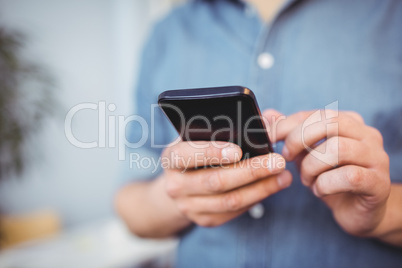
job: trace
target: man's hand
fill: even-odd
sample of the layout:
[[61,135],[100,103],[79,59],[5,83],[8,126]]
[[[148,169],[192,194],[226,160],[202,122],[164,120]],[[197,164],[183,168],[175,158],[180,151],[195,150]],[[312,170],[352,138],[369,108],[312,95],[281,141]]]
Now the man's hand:
[[[285,160],[279,154],[272,154],[260,156],[238,162],[241,158],[241,149],[237,145],[219,142],[215,144],[210,142],[180,142],[167,148],[162,155],[162,159],[168,163],[161,178],[165,183],[166,192],[175,203],[182,216],[199,225],[211,227],[220,225],[238,216],[246,211],[252,206],[273,194],[289,186],[292,180],[290,172],[285,170]],[[202,168],[209,165],[209,168]]]
[[332,209],[334,217],[340,226],[348,233],[359,236],[375,236],[378,227],[383,220],[390,191],[389,158],[383,148],[382,136],[379,131],[365,124],[361,116],[353,112],[319,111],[297,113],[286,118],[274,110],[269,110],[264,113],[274,131],[271,135],[285,142],[282,154],[287,161],[298,160],[300,171],[300,176],[303,184],[311,189],[316,196],[320,198]]

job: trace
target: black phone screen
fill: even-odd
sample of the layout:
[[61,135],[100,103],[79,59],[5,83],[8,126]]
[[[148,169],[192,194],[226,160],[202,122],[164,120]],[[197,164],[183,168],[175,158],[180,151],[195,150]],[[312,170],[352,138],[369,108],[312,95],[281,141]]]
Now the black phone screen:
[[237,86],[229,87],[167,91],[163,93],[159,96],[159,105],[176,129],[183,141],[223,141],[235,143],[241,147],[243,151],[243,159],[265,154],[273,152],[266,128],[253,93],[249,89]]

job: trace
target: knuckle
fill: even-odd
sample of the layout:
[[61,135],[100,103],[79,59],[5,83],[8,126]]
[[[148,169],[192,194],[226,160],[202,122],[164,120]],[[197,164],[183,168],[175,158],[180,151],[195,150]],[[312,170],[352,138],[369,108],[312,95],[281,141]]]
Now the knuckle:
[[381,176],[381,177],[383,181],[382,182],[384,186],[382,187],[384,191],[385,191],[388,195],[391,189],[391,180],[388,173],[388,176]]
[[323,130],[326,131],[325,136],[325,138],[329,138],[339,136],[339,133],[341,130],[349,127],[349,119],[343,120],[338,119],[340,118],[329,118],[331,119],[327,119],[325,123],[323,125]]
[[304,121],[311,113],[311,111],[299,111],[301,112],[297,112],[295,115],[297,121]]
[[258,168],[252,165],[248,166],[250,167],[246,167],[246,174],[248,175],[245,175],[249,178],[257,178],[258,176]]
[[348,119],[353,120],[355,120],[355,118],[353,114],[353,111],[341,111],[339,114],[339,116],[341,119],[342,120]]
[[171,153],[172,155],[172,148],[168,148],[168,147],[164,149],[161,155],[162,159],[164,159],[168,160],[169,165],[165,166],[164,165],[164,169],[165,169],[169,170],[168,169],[172,168]]
[[[296,137],[292,136],[294,135],[289,135],[285,140],[286,147],[289,148],[297,148],[299,147],[299,143],[297,141]],[[304,135],[307,135],[306,132],[307,131],[303,131]],[[302,138],[304,137],[302,134]]]
[[341,159],[340,155],[349,152],[351,149],[345,140],[341,139],[338,137],[331,137],[331,138],[327,140],[326,150],[327,150],[325,160],[326,164],[330,165],[333,167],[337,165],[341,164]]
[[338,137],[331,137],[331,138],[327,140],[327,147],[328,153],[332,156],[338,157],[339,153],[339,151],[344,150],[345,145],[346,145],[344,141]]
[[260,198],[264,198],[276,192],[277,190],[277,188],[273,187],[273,184],[269,181],[273,178],[268,178],[263,181],[261,185],[262,189],[263,196]]
[[326,119],[327,117],[330,121],[333,120],[336,122],[338,121],[339,117],[339,112],[335,110],[330,110],[326,109],[324,110],[325,116]]
[[307,186],[309,184],[310,180],[314,175],[312,171],[311,164],[309,158],[306,157],[302,162],[300,166],[300,172],[302,179],[302,183]]
[[240,194],[236,191],[232,191],[232,192],[225,194],[222,199],[222,205],[225,210],[232,211],[236,211],[240,209],[242,203]]
[[280,113],[276,110],[271,108],[269,108],[265,110],[264,109],[263,114],[272,115],[270,114],[275,114]]
[[171,198],[175,198],[179,196],[181,191],[182,186],[178,179],[169,179],[166,181],[165,188],[167,193]]
[[352,117],[356,120],[362,123],[364,123],[364,120],[362,116],[358,113],[354,111],[350,111],[349,113],[351,116]]
[[206,177],[205,183],[207,188],[210,192],[220,192],[224,190],[224,185],[221,171],[218,169],[210,173],[210,175]]
[[383,142],[383,137],[380,131],[377,129],[373,127],[369,127],[370,129],[370,133],[371,131],[372,136],[375,140],[379,141],[379,142],[382,146]]
[[295,112],[294,116],[297,121],[301,121],[304,117],[304,115],[303,117],[304,111],[300,111],[296,113]]
[[346,161],[350,159],[349,154],[354,151],[354,149],[352,145],[347,143],[346,141],[342,139],[338,139],[338,143],[335,149],[335,145],[333,145],[333,147],[331,150],[331,152],[333,156],[333,166],[341,165],[345,163]]
[[221,151],[213,145],[215,144],[210,143],[205,149],[205,155],[208,157],[216,157],[220,155],[217,153]]
[[180,158],[182,154],[181,153],[181,149],[176,146],[173,148],[171,148],[164,151],[164,153],[163,157],[168,160],[168,168],[172,169],[176,169],[178,168],[177,164],[179,164],[174,160]]
[[324,196],[330,194],[330,193],[327,188],[325,184],[325,180],[323,180],[323,179],[319,177],[319,179],[318,177],[315,183],[315,189],[317,193],[321,196]]
[[169,147],[165,147],[167,148],[164,148],[161,154],[161,158],[162,156],[163,158],[167,156],[169,153]]
[[325,119],[324,123],[330,124],[339,123],[339,117],[337,116],[327,116],[329,117]]
[[381,159],[383,160],[385,168],[389,171],[390,159],[389,155],[384,151],[383,152]]
[[170,156],[173,157],[179,157],[181,156],[181,152],[180,148],[174,147],[176,148],[172,148],[170,151]]
[[203,216],[202,216],[197,219],[196,222],[199,226],[206,227],[215,227],[217,224],[213,216],[207,215]]
[[321,197],[321,195],[325,195],[325,191],[323,191],[322,182],[323,181],[319,178],[318,178],[315,183],[315,190]]
[[381,153],[377,153],[375,157],[374,158],[374,162],[375,160],[374,166],[379,167],[383,167],[387,172],[389,169],[390,162],[389,155],[384,151]]
[[177,207],[180,213],[184,215],[187,215],[189,211],[189,207],[186,203],[186,202],[181,201],[177,203]]
[[346,115],[342,113],[340,115],[340,119],[338,120],[339,124],[339,128],[344,128],[346,129],[356,124],[355,120],[350,116]]
[[360,168],[355,167],[351,167],[346,170],[346,178],[347,180],[352,186],[357,187],[360,185],[363,179],[362,172]]
[[169,156],[179,156],[181,151],[181,148],[183,144],[182,142],[179,143],[174,145],[170,147],[167,147],[165,151],[168,155]]

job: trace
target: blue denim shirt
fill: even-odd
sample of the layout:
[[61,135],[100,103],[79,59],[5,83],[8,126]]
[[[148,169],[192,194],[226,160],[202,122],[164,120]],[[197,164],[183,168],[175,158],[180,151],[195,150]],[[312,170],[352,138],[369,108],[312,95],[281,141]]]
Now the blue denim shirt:
[[[251,88],[255,93],[261,109],[274,108],[288,115],[302,110],[321,109],[336,101],[340,110],[352,110],[361,114],[367,124],[378,128],[384,136],[384,146],[390,157],[391,165],[391,178],[394,183],[402,180],[402,0],[295,0],[287,2],[270,24],[264,24],[255,12],[244,4],[221,0],[217,1],[190,1],[178,7],[156,25],[144,50],[136,100],[138,109],[137,113],[148,121],[154,120],[153,142],[162,148],[152,148],[150,137],[142,148],[129,150],[143,156],[158,158],[163,146],[177,137],[177,133],[158,109],[151,109],[150,105],[156,103],[158,94],[165,90],[172,89],[240,85]],[[194,226],[182,234],[177,259],[177,267],[344,267],[402,267],[402,251],[371,239],[354,237],[345,233],[334,220],[330,210],[305,187],[300,182],[299,175],[293,164],[289,162],[288,167],[293,173],[294,181],[291,187],[263,201],[264,215],[257,220],[247,213],[219,227],[209,228]],[[125,171],[126,179],[139,179],[154,178],[157,174],[150,169],[140,168],[134,166]],[[130,138],[137,141],[142,136],[142,128],[133,124]],[[263,52],[271,55],[271,61],[260,62]]]

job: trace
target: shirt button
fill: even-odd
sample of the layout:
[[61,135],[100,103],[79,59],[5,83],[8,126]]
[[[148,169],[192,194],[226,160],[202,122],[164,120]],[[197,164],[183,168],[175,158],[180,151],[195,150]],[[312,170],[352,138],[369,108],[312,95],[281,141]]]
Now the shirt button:
[[259,203],[255,205],[248,210],[250,216],[255,219],[259,219],[263,217],[264,215],[264,206],[260,203]]
[[263,69],[267,69],[271,68],[274,64],[274,60],[273,56],[269,53],[263,53],[258,56],[258,65]]

